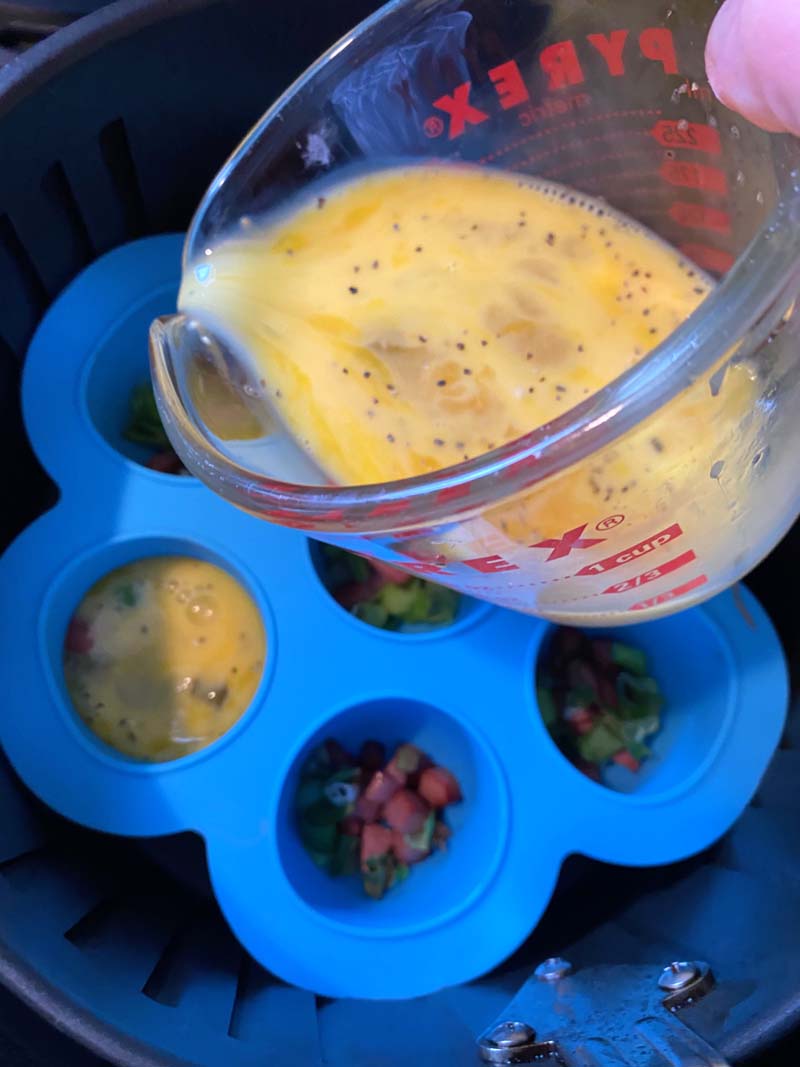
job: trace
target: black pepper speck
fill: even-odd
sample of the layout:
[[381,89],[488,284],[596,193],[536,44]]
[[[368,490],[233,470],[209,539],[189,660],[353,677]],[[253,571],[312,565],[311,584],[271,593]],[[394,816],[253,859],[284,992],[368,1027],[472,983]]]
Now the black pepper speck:
[[349,292],[354,295],[358,293],[358,288],[354,286],[350,286],[349,288]]

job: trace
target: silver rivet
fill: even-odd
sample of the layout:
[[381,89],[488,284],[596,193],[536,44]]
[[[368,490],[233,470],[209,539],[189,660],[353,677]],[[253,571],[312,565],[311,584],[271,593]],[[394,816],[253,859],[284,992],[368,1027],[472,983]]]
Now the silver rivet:
[[700,971],[695,963],[684,961],[675,961],[664,968],[658,980],[659,989],[669,992],[675,992],[685,988],[699,977]]
[[535,1040],[536,1035],[534,1029],[526,1023],[515,1021],[507,1021],[498,1025],[487,1035],[483,1038],[483,1042],[490,1044],[497,1048],[506,1049],[518,1048]]
[[570,975],[573,969],[571,963],[561,958],[556,957],[547,959],[537,966],[534,973],[539,980],[551,982],[560,980]]

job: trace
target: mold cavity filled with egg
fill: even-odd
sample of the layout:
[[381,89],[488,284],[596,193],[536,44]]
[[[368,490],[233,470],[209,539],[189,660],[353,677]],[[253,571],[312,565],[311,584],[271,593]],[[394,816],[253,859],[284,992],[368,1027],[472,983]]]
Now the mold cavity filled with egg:
[[226,733],[248,709],[259,685],[267,653],[265,629],[258,609],[248,592],[228,572],[205,560],[181,556],[156,556],[129,562],[103,577],[89,589],[72,616],[65,639],[63,661],[66,686],[78,716],[99,739],[129,758],[152,762],[172,760],[203,749]]

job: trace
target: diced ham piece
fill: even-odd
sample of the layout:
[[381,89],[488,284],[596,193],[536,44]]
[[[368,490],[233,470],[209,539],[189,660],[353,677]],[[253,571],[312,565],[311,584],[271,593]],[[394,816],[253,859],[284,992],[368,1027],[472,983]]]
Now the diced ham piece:
[[382,805],[386,804],[405,783],[405,776],[401,778],[386,771],[377,771],[372,777],[363,794],[366,799]]
[[438,766],[434,766],[424,770],[420,777],[418,793],[432,808],[440,808],[453,803],[459,802],[463,797],[458,782],[453,774],[445,768]]
[[385,805],[383,811],[383,817],[392,829],[404,834],[414,834],[422,829],[429,814],[430,809],[423,799],[417,794],[409,790],[404,789],[397,792]]
[[392,846],[393,836],[390,829],[377,823],[368,823],[364,826],[361,838],[361,846],[360,859],[363,867],[369,859],[376,859],[388,854]]
[[625,768],[636,774],[640,769],[642,763],[632,755],[627,749],[623,749],[615,754],[612,758],[613,762]]
[[376,801],[370,800],[362,793],[359,797],[356,803],[353,814],[362,820],[366,823],[374,822],[379,816],[381,805]]

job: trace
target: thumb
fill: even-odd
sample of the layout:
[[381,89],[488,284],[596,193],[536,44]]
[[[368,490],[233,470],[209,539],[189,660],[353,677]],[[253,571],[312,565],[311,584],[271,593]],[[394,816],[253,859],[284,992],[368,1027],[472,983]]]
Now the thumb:
[[711,86],[721,102],[765,129],[775,132],[790,132],[800,136],[800,3],[796,0],[726,0],[711,28],[706,49],[706,66]]

